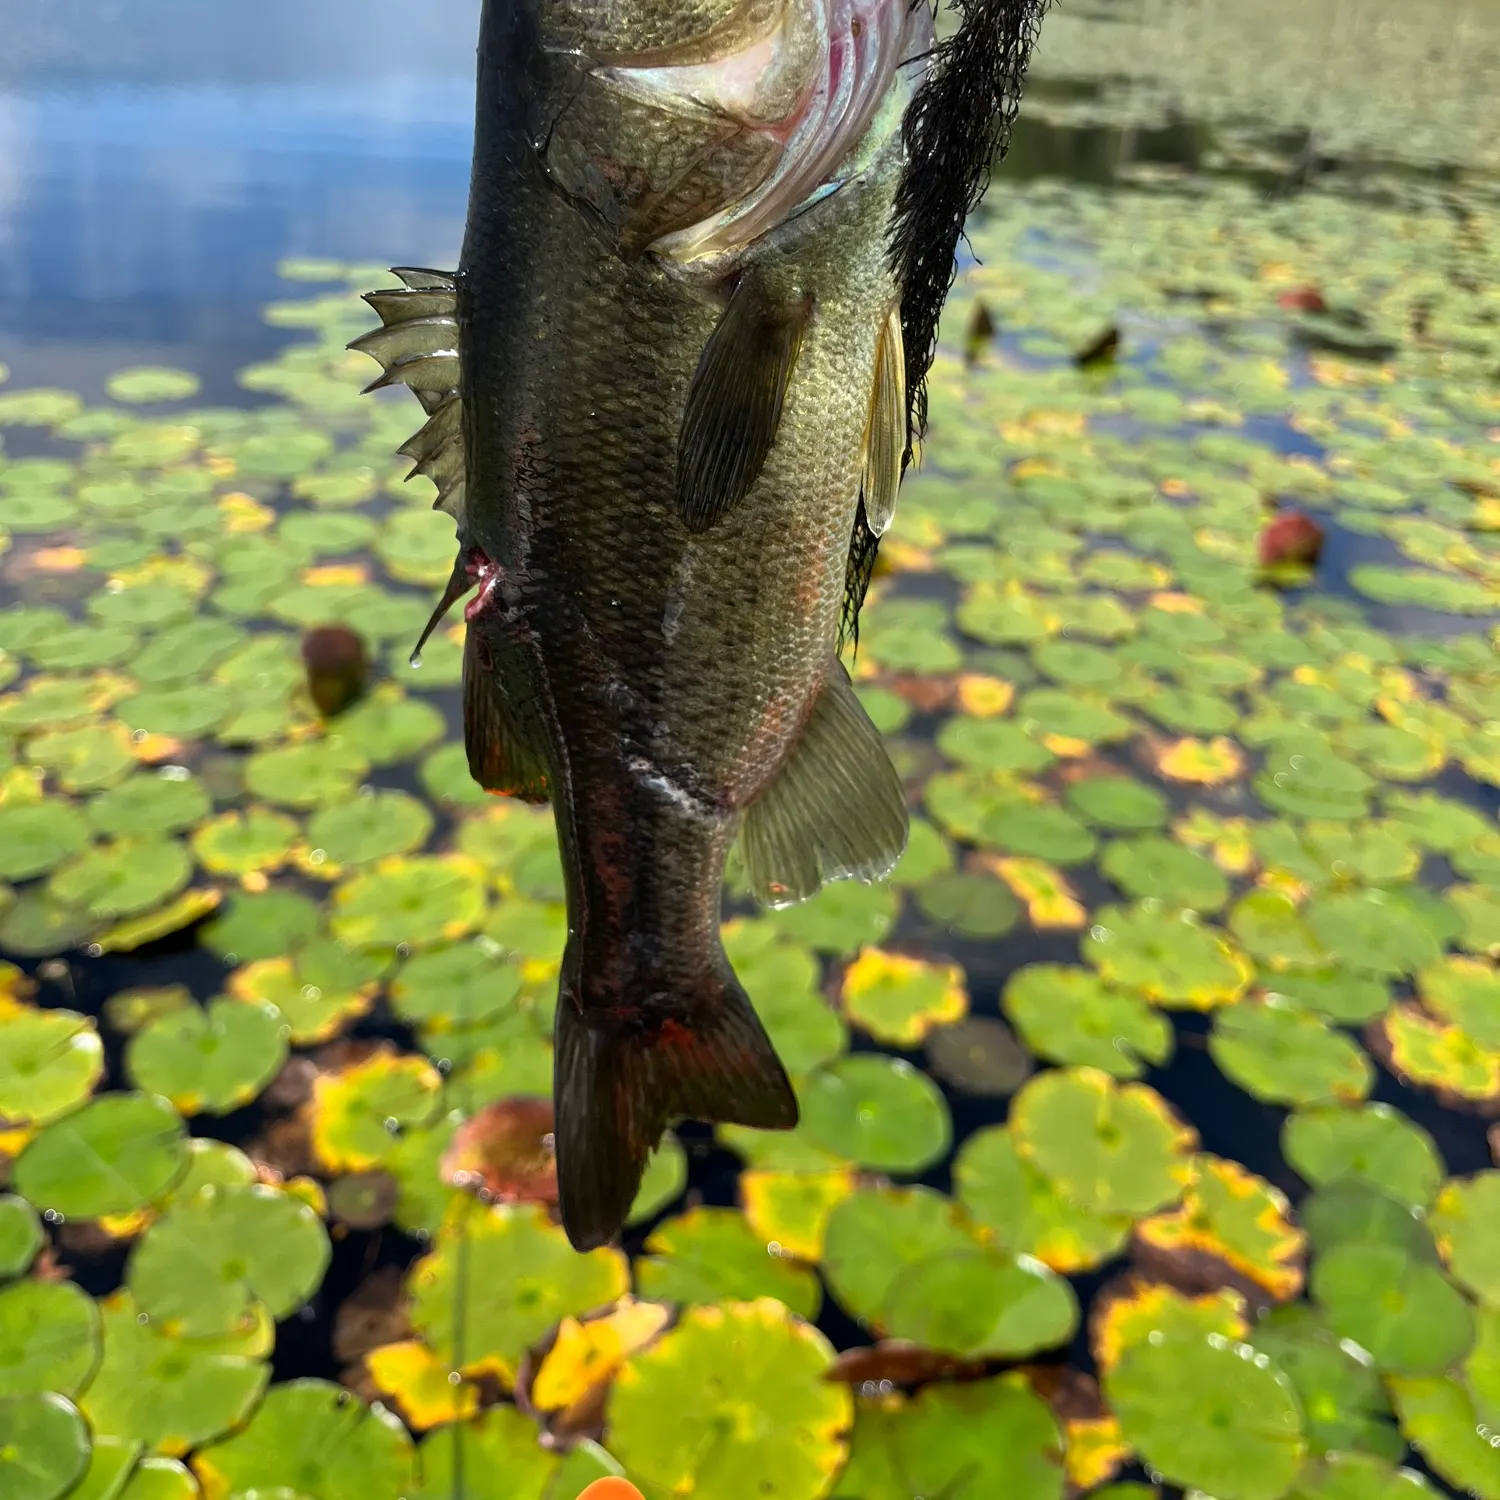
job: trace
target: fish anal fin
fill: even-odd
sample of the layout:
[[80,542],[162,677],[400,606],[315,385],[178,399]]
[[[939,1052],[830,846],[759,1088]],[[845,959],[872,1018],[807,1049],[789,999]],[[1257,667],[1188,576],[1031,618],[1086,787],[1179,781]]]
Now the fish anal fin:
[[758,477],[775,440],[786,395],[811,314],[810,298],[779,300],[766,294],[751,275],[742,278],[703,350],[688,391],[677,452],[677,502],[684,522],[692,531],[706,531],[737,506]]
[[738,1124],[760,1129],[788,1129],[797,1125],[798,1107],[790,1082],[746,995],[720,952],[688,996],[670,992],[672,1011],[662,1016],[658,976],[642,975],[639,997],[627,990],[616,1010],[625,1020],[582,1011],[567,977],[572,955],[564,960],[564,980],[555,1018],[554,1097],[563,1103],[557,1113],[556,1148],[560,1205],[564,1227],[576,1250],[586,1251],[608,1243],[621,1229],[637,1193],[645,1164],[671,1120],[678,1117]]
[[471,776],[485,790],[531,802],[547,802],[549,794],[545,755],[505,700],[501,680],[471,626],[466,634],[462,667],[462,693],[465,747]]
[[903,344],[899,308],[891,309],[877,342],[870,410],[866,430],[862,488],[867,526],[877,537],[887,529],[894,515],[901,478],[907,431],[907,409]]
[[888,875],[905,848],[909,820],[903,789],[878,731],[863,708],[841,663],[833,661],[801,736],[776,777],[745,810],[741,849],[754,896],[766,906],[787,906],[811,897],[827,882],[851,877],[869,883]]

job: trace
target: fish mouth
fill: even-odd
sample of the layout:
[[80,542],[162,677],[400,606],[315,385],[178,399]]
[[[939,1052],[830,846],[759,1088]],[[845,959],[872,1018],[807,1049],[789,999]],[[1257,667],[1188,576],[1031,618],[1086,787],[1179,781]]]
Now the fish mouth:
[[463,612],[466,622],[472,622],[481,614],[494,606],[494,595],[501,576],[501,571],[482,549],[472,545],[467,552],[464,564],[465,572],[476,581],[477,592],[465,602]]

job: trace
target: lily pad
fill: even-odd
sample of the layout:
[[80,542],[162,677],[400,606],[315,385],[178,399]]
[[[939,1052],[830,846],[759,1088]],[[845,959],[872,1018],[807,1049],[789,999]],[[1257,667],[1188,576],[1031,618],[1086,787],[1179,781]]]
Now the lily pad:
[[269,1321],[255,1322],[223,1339],[188,1339],[176,1336],[140,1314],[127,1295],[119,1294],[102,1305],[105,1356],[80,1403],[95,1433],[135,1438],[161,1451],[183,1452],[218,1436],[244,1420],[258,1402],[271,1372],[263,1357],[269,1353],[272,1335]]
[[410,759],[444,736],[447,721],[436,707],[422,700],[407,698],[395,685],[384,685],[338,719],[339,734],[345,744],[377,766],[393,765]]
[[1345,1024],[1357,1024],[1379,1015],[1389,1004],[1389,993],[1384,984],[1369,976],[1351,974],[1335,969],[1310,973],[1280,974],[1268,988],[1268,993],[1279,995],[1283,1001],[1320,1014],[1333,1021]]
[[209,1493],[306,1494],[324,1500],[368,1500],[372,1496],[405,1494],[410,1487],[414,1468],[412,1443],[395,1415],[378,1406],[369,1407],[341,1387],[320,1379],[300,1379],[274,1385],[242,1432],[195,1455],[192,1466]]
[[[790,1500],[818,1500],[845,1454],[841,1439],[853,1416],[849,1390],[822,1378],[834,1358],[830,1345],[815,1329],[796,1320],[782,1304],[763,1298],[755,1302],[690,1308],[670,1332],[626,1361],[609,1396],[606,1436],[610,1451],[647,1486],[690,1491],[701,1500],[739,1500],[747,1491],[776,1494]],[[716,1442],[704,1444],[704,1432],[717,1433]]]
[[823,1269],[831,1292],[850,1313],[870,1326],[882,1326],[897,1285],[914,1265],[936,1256],[968,1253],[976,1248],[976,1240],[956,1220],[951,1201],[929,1188],[861,1188],[833,1208],[825,1234]]
[[1491,962],[1462,956],[1450,956],[1424,970],[1417,978],[1418,991],[1428,1009],[1459,1027],[1479,1046],[1491,1050],[1500,1049],[1500,976]]
[[1301,1215],[1310,1243],[1319,1253],[1348,1242],[1391,1245],[1414,1258],[1436,1259],[1438,1253],[1421,1211],[1397,1200],[1369,1182],[1356,1177],[1344,1177],[1319,1188],[1301,1203]]
[[97,832],[111,838],[138,838],[146,835],[176,832],[195,825],[208,814],[211,803],[203,784],[184,770],[179,773],[175,769],[169,773],[139,773],[92,798],[86,807],[89,822]]
[[160,1197],[187,1168],[187,1147],[181,1118],[165,1099],[140,1093],[110,1093],[47,1125],[29,1144],[14,1164],[14,1185],[27,1199],[69,1217],[89,1218],[128,1213]]
[[924,882],[917,890],[917,901],[924,915],[960,936],[972,938],[992,938],[1001,936],[1012,929],[1020,918],[1021,906],[1013,894],[1005,885],[989,876],[971,872],[945,871]]
[[89,839],[89,829],[83,813],[71,803],[51,799],[37,804],[0,805],[0,878],[17,881],[29,879],[45,873],[85,848]]
[[1282,1145],[1288,1162],[1310,1183],[1317,1187],[1351,1178],[1367,1182],[1414,1208],[1429,1204],[1443,1178],[1443,1162],[1430,1135],[1385,1103],[1344,1106],[1328,1105],[1293,1112],[1283,1126]]
[[119,371],[109,377],[105,386],[107,394],[115,400],[133,404],[146,404],[187,399],[198,392],[201,382],[196,375],[187,371],[163,366],[138,366]]
[[1324,1310],[1334,1331],[1368,1351],[1379,1369],[1412,1376],[1442,1371],[1468,1351],[1474,1336],[1472,1316],[1462,1297],[1433,1263],[1409,1258],[1392,1245],[1344,1243],[1322,1254],[1313,1265],[1310,1294]]
[[123,726],[115,723],[83,725],[39,735],[26,742],[25,751],[27,762],[44,768],[63,790],[76,793],[89,793],[118,783],[136,766],[131,737]]
[[483,923],[486,907],[484,880],[476,864],[460,856],[395,856],[339,886],[334,893],[331,926],[334,935],[356,948],[404,943],[415,949],[461,938]]
[[188,1338],[227,1333],[242,1323],[253,1297],[262,1301],[273,1318],[282,1319],[295,1310],[320,1284],[330,1256],[328,1236],[319,1217],[306,1203],[288,1193],[259,1185],[201,1188],[193,1197],[178,1201],[148,1227],[132,1254],[127,1281],[138,1306],[148,1315]]
[[1039,963],[1016,971],[1006,983],[1002,1001],[1004,1010],[1030,1048],[1040,1056],[1055,1062],[1093,1067],[1120,1078],[1140,1077],[1148,1064],[1162,1065],[1172,1053],[1173,1035],[1171,1024],[1134,994],[1109,988],[1091,970]]
[[870,1035],[899,1047],[911,1047],[921,1042],[935,1027],[961,1019],[968,1010],[968,998],[962,969],[958,965],[934,963],[867,947],[844,973],[841,994],[846,1015]]
[[1094,924],[1081,945],[1082,956],[1097,968],[1105,982],[1141,992],[1146,998],[1168,1004],[1204,1010],[1239,999],[1249,981],[1250,966],[1219,934],[1181,914],[1173,914],[1151,906],[1139,905],[1133,907],[1105,906],[1095,913]]
[[1064,1199],[1052,1181],[1020,1155],[1008,1127],[991,1127],[978,1131],[965,1142],[953,1169],[960,1203],[974,1221],[988,1229],[996,1245],[1020,1256],[1031,1256],[1060,1273],[1070,1274],[1091,1269],[1118,1254],[1131,1230],[1132,1220],[1128,1214],[1095,1214]]
[[268,959],[303,946],[311,939],[319,924],[319,909],[306,897],[292,890],[273,888],[260,893],[237,895],[226,913],[206,925],[201,935],[207,946],[231,963]]
[[[627,1261],[617,1250],[601,1249],[579,1255],[540,1205],[514,1205],[481,1210],[476,1207],[449,1222],[450,1228],[433,1252],[416,1263],[410,1278],[412,1323],[440,1359],[470,1375],[492,1372],[507,1388],[513,1383],[524,1353],[566,1314],[578,1315],[613,1302],[629,1288]],[[471,1288],[487,1287],[486,1295],[476,1303]]]
[[1500,1171],[1487,1171],[1446,1182],[1433,1207],[1429,1222],[1440,1251],[1455,1279],[1491,1307],[1500,1307],[1500,1205]]
[[775,911],[769,917],[786,937],[821,952],[841,953],[881,941],[894,921],[898,897],[895,891],[887,885],[865,885],[851,880],[827,885],[815,896],[799,905]]
[[1142,1343],[1128,1349],[1104,1382],[1108,1402],[1119,1418],[1126,1438],[1168,1481],[1205,1490],[1224,1500],[1275,1500],[1287,1491],[1306,1454],[1302,1415],[1290,1380],[1267,1361],[1256,1359],[1254,1350],[1214,1334],[1198,1338],[1175,1336]]
[[903,1060],[862,1053],[837,1060],[809,1074],[800,1093],[803,1129],[809,1140],[837,1157],[868,1169],[900,1173],[917,1173],[945,1154],[951,1141],[951,1122],[945,1101],[930,1080]]
[[190,685],[157,688],[142,692],[124,701],[116,712],[128,728],[138,733],[166,735],[188,739],[202,738],[223,723],[235,707],[235,700],[228,686],[211,682],[197,682]]
[[1007,1024],[993,1017],[971,1016],[963,1021],[934,1031],[927,1040],[926,1051],[930,1072],[963,1095],[992,1098],[1009,1096],[1033,1071],[1031,1060]]
[[1401,895],[1377,889],[1315,896],[1305,915],[1312,933],[1328,954],[1355,972],[1384,977],[1396,977],[1423,969],[1439,959],[1443,941],[1426,914]]
[[1190,1154],[1196,1143],[1195,1133],[1178,1122],[1161,1096],[1143,1084],[1120,1084],[1096,1069],[1073,1068],[1039,1075],[1028,1082],[1012,1101],[1011,1126],[1019,1153],[1052,1181],[1067,1200],[1091,1212],[1140,1214],[1159,1209],[1177,1198],[1191,1174]]
[[92,1020],[67,1010],[42,1011],[24,1005],[9,1009],[0,1006],[0,1121],[6,1124],[41,1123],[61,1115],[88,1097],[104,1071],[103,1045]]
[[245,767],[246,785],[253,794],[273,803],[293,808],[312,808],[348,797],[368,773],[370,763],[359,750],[337,737],[259,751],[250,757]]
[[125,1062],[132,1080],[145,1091],[167,1097],[182,1114],[204,1113],[225,1114],[252,1100],[280,1068],[287,1055],[287,1025],[275,1006],[247,1004],[221,998],[202,1008],[194,1006],[160,1017],[130,1039]]
[[60,1394],[45,1392],[0,1398],[0,1487],[9,1500],[57,1500],[74,1486],[87,1468],[90,1446],[88,1429],[75,1406]]
[[395,1054],[388,1046],[337,1074],[321,1073],[315,1081],[312,1108],[313,1147],[319,1159],[332,1171],[363,1171],[380,1165],[393,1147],[398,1130],[421,1125],[431,1117],[437,1106],[442,1085],[440,1073],[422,1057]]
[[1132,898],[1151,898],[1168,906],[1215,912],[1229,899],[1229,882],[1211,860],[1160,835],[1147,835],[1139,838],[1110,842],[1100,859],[1100,871]]
[[407,853],[424,845],[433,826],[433,817],[424,804],[400,790],[378,790],[319,811],[307,825],[306,838],[315,860],[319,851],[336,866],[368,863],[389,856]]
[[25,1199],[13,1194],[0,1194],[0,1279],[23,1275],[47,1240],[35,1209]]
[[100,1354],[100,1322],[97,1306],[90,1296],[72,1283],[25,1279],[0,1291],[0,1398],[53,1391],[73,1397],[92,1374]]
[[741,1214],[729,1209],[696,1208],[659,1226],[645,1243],[646,1256],[636,1262],[635,1273],[640,1295],[658,1301],[691,1304],[775,1298],[803,1318],[814,1318],[820,1301],[820,1287],[814,1274],[781,1258],[751,1229]]
[[413,1023],[452,1026],[472,1026],[507,1012],[514,1006],[521,987],[520,965],[502,959],[488,940],[477,939],[437,948],[413,955],[391,980],[390,991],[393,1007],[402,1018]]
[[421,1483],[411,1495],[411,1500],[451,1500],[456,1493],[468,1500],[552,1500],[554,1480],[561,1462],[558,1455],[540,1446],[537,1425],[513,1406],[490,1406],[475,1419],[438,1428],[424,1439],[418,1450]]
[[1169,814],[1169,803],[1163,794],[1155,788],[1127,777],[1113,776],[1096,776],[1070,784],[1067,791],[1067,802],[1084,818],[1097,826],[1113,830],[1146,832],[1157,830],[1166,824]]
[[1318,1017],[1269,997],[1261,1002],[1247,1001],[1217,1011],[1208,1049],[1223,1072],[1253,1096],[1266,1102],[1297,1105],[1329,1099],[1356,1100],[1367,1095],[1374,1081],[1374,1070],[1367,1054],[1350,1039]]
[[84,909],[95,921],[115,921],[147,911],[179,892],[191,877],[192,862],[184,845],[174,840],[147,838],[96,845],[52,872],[47,889],[56,900]]
[[1478,1430],[1482,1424],[1470,1394],[1463,1384],[1451,1377],[1390,1377],[1388,1383],[1403,1431],[1437,1474],[1466,1494],[1488,1500],[1500,1495],[1500,1452]]

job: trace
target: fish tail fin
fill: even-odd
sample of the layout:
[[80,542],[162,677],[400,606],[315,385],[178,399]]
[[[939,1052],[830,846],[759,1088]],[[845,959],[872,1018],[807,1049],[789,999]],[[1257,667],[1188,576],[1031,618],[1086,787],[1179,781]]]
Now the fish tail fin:
[[609,1242],[621,1228],[637,1193],[646,1162],[672,1118],[684,1117],[770,1129],[790,1129],[797,1123],[798,1107],[788,1077],[745,993],[720,952],[699,993],[674,1015],[633,1014],[627,1023],[584,1013],[565,982],[555,1020],[554,1094],[557,1100],[556,1153],[561,1213],[566,1232],[576,1250],[585,1251]]

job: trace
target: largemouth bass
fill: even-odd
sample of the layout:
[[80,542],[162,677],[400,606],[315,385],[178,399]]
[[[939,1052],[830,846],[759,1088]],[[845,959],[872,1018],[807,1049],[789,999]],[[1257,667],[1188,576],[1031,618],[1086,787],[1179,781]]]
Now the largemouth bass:
[[[401,269],[402,289],[368,295],[384,326],[355,343],[420,396],[430,419],[405,448],[457,522],[460,555],[435,619],[467,592],[463,719],[470,771],[485,788],[554,804],[569,914],[555,1031],[556,1152],[562,1222],[579,1250],[609,1241],[625,1219],[647,1159],[674,1116],[789,1129],[798,1119],[794,1091],[719,942],[724,860],[738,837],[753,893],[768,906],[804,900],[829,880],[882,878],[901,855],[908,827],[902,787],[837,655],[841,624],[855,617],[878,536],[890,521],[915,430],[912,411],[963,218],[924,209],[902,128],[934,49],[931,10],[908,0],[485,0],[481,25],[475,150],[468,225],[457,273]],[[902,264],[922,287],[916,317],[903,301]]]

